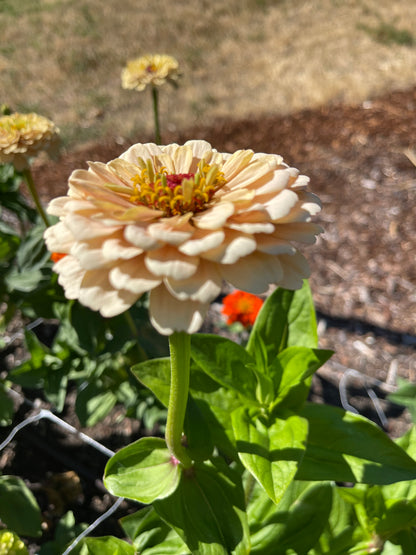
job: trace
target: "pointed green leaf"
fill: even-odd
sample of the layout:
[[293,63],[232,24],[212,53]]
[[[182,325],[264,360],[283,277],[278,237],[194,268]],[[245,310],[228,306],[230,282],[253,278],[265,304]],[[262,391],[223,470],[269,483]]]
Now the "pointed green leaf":
[[111,410],[115,405],[117,401],[117,398],[114,392],[103,386],[99,386],[96,382],[91,382],[83,389],[78,393],[76,401],[76,412],[82,426],[92,426],[103,419]]
[[[399,532],[390,538],[391,542],[397,545],[392,546],[394,547],[400,546],[397,551],[390,550],[387,552],[386,550],[386,555],[403,555],[412,554],[416,553],[416,532],[413,528],[413,530],[404,530]],[[392,545],[390,542],[386,542],[385,546],[391,547]],[[382,554],[384,555],[384,549]]]
[[136,379],[152,391],[157,398],[164,406],[168,407],[170,388],[170,357],[164,357],[145,361],[137,364],[132,367],[131,370]]
[[387,398],[390,401],[406,407],[409,411],[411,415],[413,422],[416,423],[416,384],[407,381],[402,379],[398,378],[398,389],[393,393],[389,394]]
[[310,380],[308,380],[316,370],[320,368],[332,355],[334,351],[294,346],[287,348],[280,352],[271,366],[270,371],[275,385],[276,397],[273,405],[283,404],[286,407],[294,409],[300,406],[306,399],[309,393],[310,385]]
[[204,414],[197,401],[196,402],[190,394],[188,400],[184,425],[184,432],[186,436],[188,452],[192,460],[202,461],[208,459],[212,453],[214,446],[211,436],[210,427],[204,416]]
[[313,304],[312,297],[308,284],[306,280],[301,290],[291,291],[279,288],[272,293],[263,305],[255,321],[247,346],[247,351],[254,357],[259,335],[267,349],[268,365],[272,363],[278,353],[287,347],[296,345],[315,348],[318,343],[315,312]]
[[293,497],[292,492],[297,492],[296,484],[288,490],[288,500],[284,498],[282,504],[274,507],[274,511],[261,523],[259,528],[251,534],[252,546],[251,555],[283,555],[294,552],[299,555],[306,555],[314,547],[327,524],[331,508],[332,496],[332,486],[327,483],[309,485],[301,491],[299,496]]
[[177,487],[180,479],[180,465],[173,460],[163,439],[149,437],[140,439],[117,452],[108,462],[105,469],[104,482],[105,486],[112,494],[146,503],[151,503],[156,499],[164,498],[172,494]]
[[249,400],[256,401],[256,392],[257,382],[254,374],[250,368],[253,364],[254,360],[243,347],[223,337],[207,334],[193,334],[191,342],[191,356],[198,366],[213,379],[225,387],[233,389]]
[[246,516],[244,508],[244,495],[240,478],[237,474],[225,465],[214,467],[205,463],[198,463],[191,469],[184,471],[178,488],[170,497],[155,501],[154,507],[159,516],[175,529],[185,542],[192,553],[197,553],[203,555],[225,555],[229,554],[244,555],[249,553]]
[[41,526],[41,514],[40,509],[36,500],[32,493],[25,484],[21,478],[4,475],[0,477],[0,519],[5,525],[19,535],[25,535],[33,537],[40,536],[42,531]]
[[398,481],[416,479],[416,463],[379,428],[373,423],[365,418],[342,410],[336,407],[323,405],[318,405],[307,403],[299,414],[309,421],[309,432],[306,452],[297,474],[297,479],[306,480],[331,480],[345,482],[357,482],[383,485]]
[[290,483],[293,479],[304,453],[308,429],[307,420],[295,415],[284,418],[275,418],[271,423],[266,423],[256,412],[245,407],[241,407],[232,413],[232,421],[239,457],[245,467],[249,470],[275,503],[279,502]]
[[129,538],[138,552],[144,555],[187,555],[190,553],[182,539],[163,521],[155,511],[153,507],[149,506],[124,517],[120,519],[120,523]]
[[199,411],[209,431],[210,438],[221,454],[228,458],[235,460],[237,455],[234,444],[234,438],[231,421],[231,412],[242,404],[234,391],[219,386],[218,390],[211,393],[193,392],[193,397],[198,406]]
[[132,545],[118,538],[112,536],[96,537],[91,537],[83,539],[77,547],[73,551],[74,554],[79,555],[136,555],[136,550]]
[[[416,479],[384,486],[383,491],[384,498],[389,500],[396,499],[405,499],[412,500],[416,499]],[[396,440],[396,443],[411,457],[416,461],[416,426],[413,425],[403,436]]]
[[383,517],[378,523],[376,527],[376,533],[383,537],[387,538],[396,533],[402,530],[410,529],[416,525],[416,500],[407,500],[404,499],[387,503],[387,508]]

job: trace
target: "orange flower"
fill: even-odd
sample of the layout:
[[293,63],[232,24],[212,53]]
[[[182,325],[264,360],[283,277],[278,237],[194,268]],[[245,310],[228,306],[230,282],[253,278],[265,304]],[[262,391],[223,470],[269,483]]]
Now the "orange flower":
[[239,321],[244,327],[252,326],[254,323],[258,313],[263,305],[263,300],[255,295],[238,290],[237,290],[225,297],[224,296],[222,313],[228,317],[227,324],[229,325]]
[[67,255],[68,254],[64,253],[52,252],[50,257],[53,262],[56,263]]

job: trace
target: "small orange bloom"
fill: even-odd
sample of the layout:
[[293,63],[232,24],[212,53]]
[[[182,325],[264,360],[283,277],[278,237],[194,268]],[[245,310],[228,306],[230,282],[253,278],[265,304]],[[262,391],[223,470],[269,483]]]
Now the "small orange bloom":
[[50,257],[53,262],[56,263],[67,255],[68,254],[64,253],[52,252]]
[[245,327],[253,325],[263,303],[262,299],[253,294],[238,290],[224,297],[222,313],[226,316],[228,316],[227,323],[229,325],[239,321]]

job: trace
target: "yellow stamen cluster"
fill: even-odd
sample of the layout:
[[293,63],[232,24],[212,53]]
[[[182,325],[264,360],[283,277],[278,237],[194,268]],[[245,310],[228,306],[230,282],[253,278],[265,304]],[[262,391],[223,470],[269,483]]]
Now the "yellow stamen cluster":
[[133,179],[134,192],[130,197],[130,201],[139,204],[161,211],[168,217],[192,212],[196,213],[206,209],[215,193],[227,183],[217,164],[210,165],[201,160],[198,165],[196,173],[178,174],[169,174],[164,166],[155,171],[152,161],[139,158],[138,163],[141,170]]

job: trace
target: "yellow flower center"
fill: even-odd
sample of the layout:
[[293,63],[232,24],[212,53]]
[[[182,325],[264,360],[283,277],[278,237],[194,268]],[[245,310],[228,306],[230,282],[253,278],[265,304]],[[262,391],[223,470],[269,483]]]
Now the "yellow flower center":
[[169,174],[163,166],[156,173],[150,160],[145,161],[139,157],[138,163],[141,169],[140,173],[136,174],[133,179],[134,191],[129,200],[137,204],[144,205],[153,209],[162,211],[167,217],[184,214],[189,212],[196,213],[206,209],[215,193],[227,183],[217,164],[210,165],[201,160],[195,173]]

